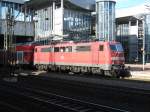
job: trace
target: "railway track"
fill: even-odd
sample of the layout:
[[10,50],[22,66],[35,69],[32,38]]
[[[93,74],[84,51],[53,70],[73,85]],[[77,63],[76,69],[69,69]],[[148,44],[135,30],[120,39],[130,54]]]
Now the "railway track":
[[5,102],[0,101],[0,111],[3,112],[25,112],[20,108]]
[[[18,78],[20,79],[24,82],[25,86],[27,84],[28,86],[28,83],[36,85],[40,85],[37,83],[39,83],[43,84],[43,82],[45,86],[47,86],[51,84],[48,82],[59,83],[60,87],[63,83],[63,85],[71,85],[73,87],[79,87],[83,86],[83,88],[94,88],[95,90],[98,89],[98,90],[102,89],[106,90],[108,89],[113,92],[118,92],[128,94],[135,94],[140,96],[141,94],[141,96],[145,95],[150,96],[150,91],[148,90],[133,88],[128,87],[124,86],[124,87],[112,85],[105,85],[104,83],[100,83],[100,85],[98,81],[94,80],[95,82],[95,83],[88,82],[88,78],[80,80],[73,80],[73,78],[76,78],[77,79],[77,77],[73,77],[71,80],[67,78],[65,78],[65,74],[63,78],[53,77],[37,76],[36,77],[34,76],[23,77],[21,76]],[[111,83],[111,79],[109,79],[110,81]],[[141,85],[143,84],[142,82]],[[80,76],[79,78],[81,78]],[[34,83],[33,81],[34,79]]]
[[131,89],[129,86],[128,88],[126,87],[110,86],[102,84],[90,83],[87,82],[87,78],[82,81],[81,82],[76,80],[77,81],[70,80],[63,78],[53,78],[45,77],[41,76],[43,77],[36,76],[38,77],[33,76],[29,76],[27,77],[21,77],[19,78],[21,82],[20,84],[22,85],[22,84],[27,87],[30,87],[30,85],[34,85],[34,87],[48,92],[51,91],[55,92],[56,94],[60,94],[60,92],[63,96],[67,96],[72,97],[76,99],[80,99],[88,102],[92,102],[98,104],[109,105],[109,106],[118,108],[125,110],[129,110],[135,112],[142,112],[140,111],[149,112],[150,110],[150,109],[149,105],[150,101],[149,97],[150,95],[149,91],[145,90],[135,89]]
[[[21,105],[27,105],[23,108],[25,108],[28,110],[45,111],[43,112],[51,111],[48,109],[50,109],[54,112],[58,112],[56,111],[63,112],[128,112],[128,111],[110,107],[109,106],[101,105],[96,104],[87,102],[66,97],[48,92],[31,88],[23,87],[13,84],[4,83],[0,85],[0,95],[3,96],[10,98],[10,100],[8,99],[6,99],[10,101],[5,101],[5,99],[3,99],[5,103],[4,103],[6,108],[7,106],[10,108],[18,110],[15,112],[21,112],[24,110],[20,110]],[[14,101],[15,99],[15,97],[20,99],[20,102],[10,103],[11,99]],[[2,104],[1,102],[0,104]],[[32,103],[32,107],[31,105]]]

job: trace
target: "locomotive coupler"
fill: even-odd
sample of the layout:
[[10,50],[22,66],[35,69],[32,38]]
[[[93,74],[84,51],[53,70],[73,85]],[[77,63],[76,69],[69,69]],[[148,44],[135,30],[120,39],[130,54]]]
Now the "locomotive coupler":
[[116,65],[115,67],[114,65],[112,69],[116,71],[118,77],[131,77],[130,68],[131,67],[126,67],[123,65]]

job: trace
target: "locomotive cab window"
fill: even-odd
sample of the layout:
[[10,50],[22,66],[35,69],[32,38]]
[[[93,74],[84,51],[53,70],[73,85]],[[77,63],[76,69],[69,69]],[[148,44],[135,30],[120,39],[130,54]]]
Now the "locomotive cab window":
[[104,46],[102,45],[99,46],[99,51],[104,51]]
[[116,51],[123,52],[123,48],[121,44],[117,44],[113,45],[110,45],[110,49],[113,51]]
[[117,51],[116,45],[110,45],[110,49],[113,51]]
[[121,44],[117,44],[116,47],[117,47],[117,51],[122,52],[124,51],[122,45]]

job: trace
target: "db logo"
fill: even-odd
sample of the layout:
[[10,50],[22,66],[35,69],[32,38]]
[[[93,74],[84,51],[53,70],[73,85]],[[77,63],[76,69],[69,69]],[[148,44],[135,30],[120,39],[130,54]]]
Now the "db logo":
[[64,56],[59,57],[62,59],[60,60],[64,60]]

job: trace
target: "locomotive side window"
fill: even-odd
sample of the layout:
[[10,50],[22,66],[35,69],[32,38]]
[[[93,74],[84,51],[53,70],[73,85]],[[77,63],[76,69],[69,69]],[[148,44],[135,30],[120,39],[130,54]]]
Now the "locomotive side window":
[[54,50],[54,52],[59,52],[60,51],[59,47],[55,47]]
[[99,46],[99,51],[104,51],[104,46],[102,45]]
[[41,52],[51,52],[53,50],[50,48],[41,48]]
[[121,44],[117,44],[113,45],[110,45],[110,49],[113,51],[116,51],[123,52],[123,49]]
[[77,52],[82,52],[91,51],[91,46],[77,46],[76,49]]
[[65,47],[61,47],[60,50],[60,52],[65,52]]
[[54,52],[72,52],[72,47],[70,46],[66,47],[62,47],[58,48],[60,47],[55,47],[54,50]]
[[72,52],[72,47],[70,46],[68,47],[66,47],[65,52]]
[[124,51],[122,45],[121,44],[117,44],[116,47],[117,47],[117,51],[122,52]]

